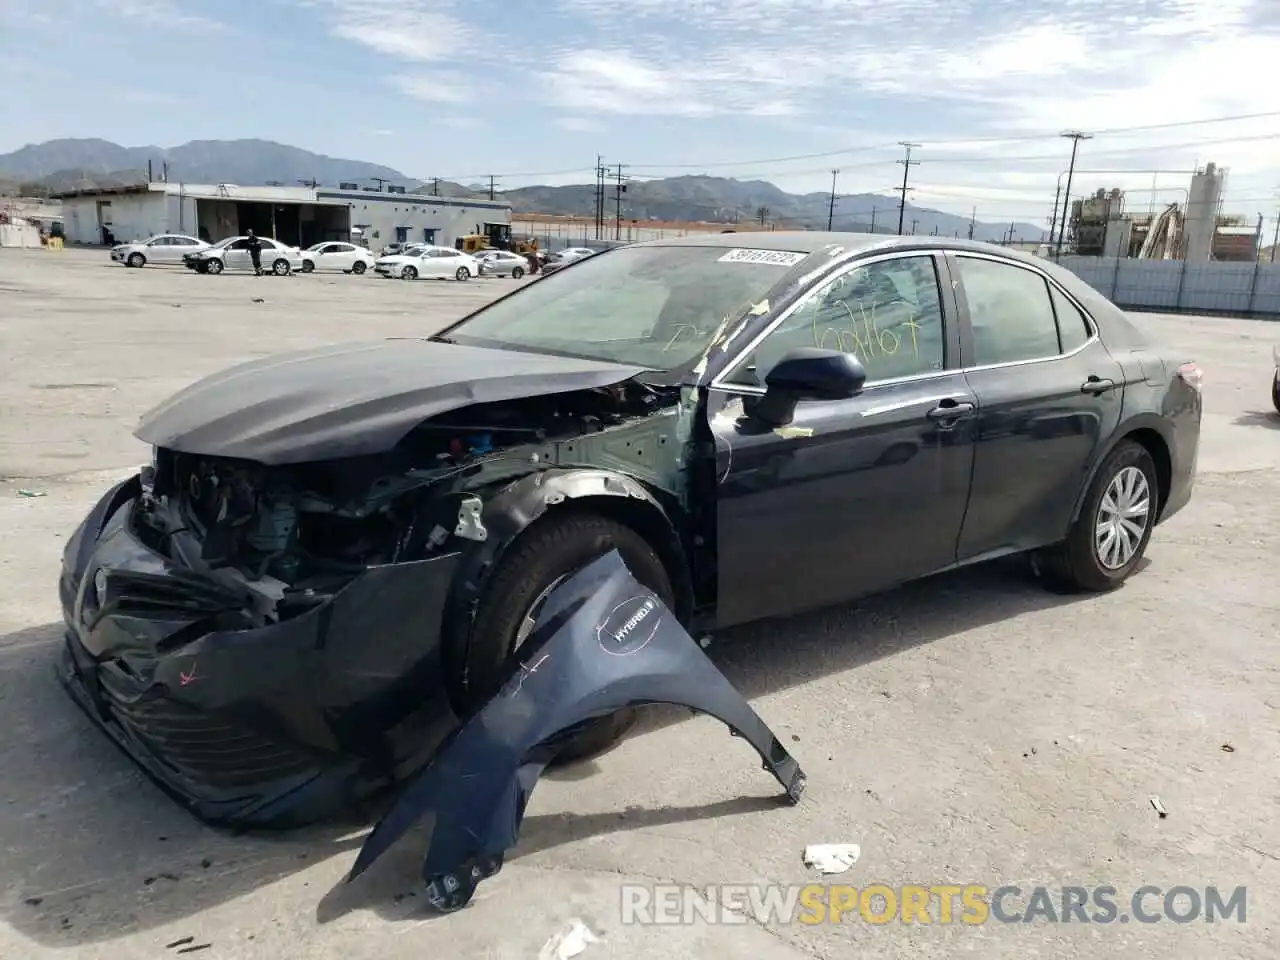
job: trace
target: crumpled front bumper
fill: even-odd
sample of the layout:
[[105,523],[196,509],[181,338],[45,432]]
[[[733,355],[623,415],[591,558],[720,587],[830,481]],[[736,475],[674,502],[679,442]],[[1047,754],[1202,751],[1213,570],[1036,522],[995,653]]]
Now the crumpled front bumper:
[[71,694],[104,731],[168,791],[208,822],[249,826],[290,826],[331,817],[421,767],[459,723],[448,704],[441,663],[439,627],[459,555],[369,568],[324,602],[290,619],[257,627],[247,611],[243,588],[183,568],[144,544],[132,529],[131,516],[142,486],[137,475],[107,491],[68,541],[59,588],[67,634],[59,674]]

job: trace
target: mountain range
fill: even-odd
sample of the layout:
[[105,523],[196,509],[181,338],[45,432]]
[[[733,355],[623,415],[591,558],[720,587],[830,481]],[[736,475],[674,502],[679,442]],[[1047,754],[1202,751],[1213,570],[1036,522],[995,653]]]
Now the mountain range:
[[[424,183],[391,168],[369,162],[336,158],[265,140],[193,141],[170,149],[155,146],[127,147],[101,139],[60,139],[29,145],[0,157],[0,195],[28,194],[45,195],[62,191],[145,182],[147,178],[244,185],[316,183],[337,186],[340,182],[383,183],[453,198],[488,197],[488,186],[439,181]],[[621,212],[623,220],[654,221],[767,222],[783,228],[823,229],[828,221],[830,193],[791,194],[766,181],[693,175],[629,182],[622,195]],[[592,183],[561,186],[529,186],[501,191],[515,212],[594,217],[596,188]],[[832,222],[834,230],[897,230],[898,198],[869,194],[838,195]],[[907,203],[904,213],[904,229],[924,234],[968,236],[970,219]],[[974,239],[998,241],[1011,235],[1018,240],[1038,240],[1045,232],[1034,224],[973,222]],[[612,219],[618,209],[613,184],[607,186],[606,218]]]

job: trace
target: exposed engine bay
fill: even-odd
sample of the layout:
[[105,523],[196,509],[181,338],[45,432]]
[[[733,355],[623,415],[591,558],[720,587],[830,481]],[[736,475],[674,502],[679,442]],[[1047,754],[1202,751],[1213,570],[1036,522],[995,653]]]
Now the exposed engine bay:
[[488,537],[482,517],[485,493],[540,469],[576,464],[617,464],[661,486],[671,486],[673,473],[683,462],[683,443],[676,429],[678,391],[632,380],[610,387],[475,405],[423,422],[390,453],[294,465],[266,466],[250,461],[185,454],[160,447],[142,477],[142,494],[132,518],[136,534],[153,550],[250,593],[257,620],[266,623],[289,618],[316,606],[369,566],[421,559]]

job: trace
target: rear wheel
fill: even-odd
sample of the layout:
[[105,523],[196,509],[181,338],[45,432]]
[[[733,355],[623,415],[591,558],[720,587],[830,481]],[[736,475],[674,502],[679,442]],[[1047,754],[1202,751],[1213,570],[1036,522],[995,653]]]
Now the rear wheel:
[[272,268],[272,272],[277,276],[286,276],[290,271],[290,263],[285,259],[281,258],[274,261]]
[[306,273],[312,273],[315,269],[314,261],[304,260],[301,268],[301,272]]
[[[669,608],[674,606],[674,592],[666,570],[658,554],[641,535],[629,527],[599,515],[576,513],[540,520],[509,549],[496,568],[480,600],[470,631],[465,667],[464,710],[477,710],[498,690],[530,634],[538,612],[556,585],[591,561],[616,548],[637,580],[656,593]],[[637,712],[629,708],[591,724],[567,743],[556,762],[566,762],[594,755],[618,741],[634,724]]]
[[519,280],[524,276],[525,270],[521,267],[517,266],[512,269],[510,276],[514,280]]
[[468,281],[471,275],[467,267],[463,266],[458,268],[455,274],[456,281]]
[[146,262],[145,256],[140,253],[137,252],[130,254],[126,261],[128,266],[135,268],[140,268],[144,266]]
[[361,275],[366,272],[366,264],[362,261],[356,261],[352,267],[352,274]]
[[412,266],[406,266],[402,269],[401,278],[405,280],[415,280],[418,276],[417,270]]
[[224,266],[220,259],[213,258],[208,261],[205,268],[207,273],[216,275],[222,273]]
[[1108,591],[1121,585],[1140,563],[1150,538],[1159,510],[1159,489],[1155,465],[1149,452],[1135,441],[1124,440],[1108,455],[1092,481],[1078,518],[1063,542],[1045,551],[1037,558],[1042,572],[1050,581],[1064,588],[1094,592]]

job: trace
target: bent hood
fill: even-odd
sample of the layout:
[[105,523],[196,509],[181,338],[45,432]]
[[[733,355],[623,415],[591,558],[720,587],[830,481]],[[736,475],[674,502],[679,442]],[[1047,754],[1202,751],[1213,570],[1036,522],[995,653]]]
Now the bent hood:
[[134,434],[141,441],[185,453],[246,459],[273,465],[382,453],[390,450],[423,420],[470,405],[610,386],[644,372],[644,368],[571,358],[455,345],[414,338],[337,345],[268,357],[227,369],[185,388],[143,416]]

